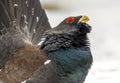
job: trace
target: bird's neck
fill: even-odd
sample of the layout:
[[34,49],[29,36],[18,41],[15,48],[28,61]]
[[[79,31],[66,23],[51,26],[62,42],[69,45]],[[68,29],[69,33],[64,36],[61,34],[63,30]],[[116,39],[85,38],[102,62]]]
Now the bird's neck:
[[52,52],[49,53],[50,60],[51,58],[52,60],[57,66],[57,71],[61,74],[59,75],[68,79],[68,80],[72,80],[73,82],[71,83],[74,83],[74,81],[79,81],[77,80],[82,81],[85,79],[85,78],[88,72],[88,70],[89,68],[86,69],[84,65],[86,64],[86,59],[87,61],[86,57],[88,56],[80,55],[79,53],[81,52],[81,54],[85,52],[79,51],[81,50],[78,48],[73,49],[69,48],[71,49],[62,49]]

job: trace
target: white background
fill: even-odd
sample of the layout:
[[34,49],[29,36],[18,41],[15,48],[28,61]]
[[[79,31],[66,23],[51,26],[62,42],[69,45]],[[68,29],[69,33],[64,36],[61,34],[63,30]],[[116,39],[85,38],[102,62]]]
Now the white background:
[[94,59],[94,61],[93,65],[85,82],[86,83],[120,83],[120,44],[119,46],[120,40],[120,0],[40,0],[43,2],[41,3],[53,4],[51,5],[57,4],[61,6],[61,10],[55,9],[57,10],[46,10],[49,20],[52,26],[53,27],[60,23],[63,19],[69,16],[71,16],[86,15],[90,17],[90,19],[89,23],[92,27],[92,30],[89,36],[91,44],[91,48]]
[[90,18],[89,24],[92,26],[92,30],[89,36],[91,44],[91,48],[94,59],[94,62],[89,74],[86,79],[85,83],[120,83],[120,45],[120,23],[120,1],[118,0],[42,0],[42,3],[55,4],[57,3],[58,4],[62,6],[61,10],[46,10],[50,22],[52,26],[53,27],[60,23],[63,19],[69,16],[88,15]]

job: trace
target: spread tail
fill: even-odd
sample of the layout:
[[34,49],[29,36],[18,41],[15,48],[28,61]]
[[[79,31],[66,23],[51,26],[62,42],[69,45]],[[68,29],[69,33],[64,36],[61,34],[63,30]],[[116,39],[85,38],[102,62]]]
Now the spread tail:
[[2,65],[3,66],[8,59],[10,55],[12,55],[15,51],[16,49],[22,46],[24,46],[28,43],[33,44],[37,44],[39,43],[42,36],[45,31],[51,28],[49,23],[48,20],[47,16],[43,8],[42,8],[39,0],[0,0],[0,69]]

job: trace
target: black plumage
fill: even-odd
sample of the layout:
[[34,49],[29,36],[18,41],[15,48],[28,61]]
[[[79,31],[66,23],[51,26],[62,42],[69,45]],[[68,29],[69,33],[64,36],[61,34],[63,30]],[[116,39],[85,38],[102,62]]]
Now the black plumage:
[[[90,44],[87,35],[91,30],[91,26],[89,26],[86,22],[90,19],[86,16],[79,16],[75,17],[73,16],[65,19],[57,26],[53,28],[50,27],[47,16],[45,12],[42,8],[39,0],[0,0],[0,48],[0,70],[1,68],[0,75],[0,79],[4,83],[20,83],[25,80],[27,81],[24,83],[83,83],[85,79],[92,64],[93,60],[90,49]],[[37,44],[41,41],[42,40],[41,46]]]
[[[42,72],[45,77],[44,78],[44,81],[40,79],[42,79],[41,72],[41,68],[36,71],[36,73],[26,82],[29,83],[49,83],[83,83],[88,73],[89,69],[91,66],[93,61],[91,53],[89,46],[90,45],[89,41],[87,37],[87,33],[89,33],[91,29],[91,25],[90,27],[87,23],[81,21],[80,23],[79,20],[85,17],[86,19],[87,17],[85,16],[80,16],[76,17],[72,17],[75,18],[75,21],[70,22],[66,23],[66,20],[70,18],[67,18],[61,22],[58,26],[54,27],[54,28],[47,31],[45,33],[43,37],[44,41],[42,43],[40,47],[48,54],[48,57],[52,62],[42,68],[44,69],[44,67],[47,69],[43,72]],[[47,68],[45,67],[48,66],[48,65],[52,65],[48,68]],[[46,71],[52,71],[50,72],[45,72]],[[51,68],[55,68],[51,70],[50,70]],[[47,80],[45,80],[46,79],[47,77]]]
[[0,33],[0,46],[3,48],[0,48],[0,69],[3,66],[10,54],[11,55],[15,52],[17,48],[22,47],[29,44],[37,44],[39,43],[43,33],[44,33],[45,30],[50,29],[50,25],[48,21],[47,17],[44,10],[42,8],[40,2],[39,4],[39,0],[0,0]]

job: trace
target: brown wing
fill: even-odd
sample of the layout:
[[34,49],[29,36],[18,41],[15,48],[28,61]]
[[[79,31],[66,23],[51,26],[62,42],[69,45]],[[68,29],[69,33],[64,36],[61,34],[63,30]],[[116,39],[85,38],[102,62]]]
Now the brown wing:
[[0,70],[2,67],[2,71],[0,73],[0,79],[4,80],[4,82],[6,81],[10,81],[5,83],[21,83],[19,82],[27,78],[40,66],[47,60],[46,54],[43,52],[38,50],[39,48],[40,47],[36,47],[35,44],[38,44],[43,34],[46,30],[50,29],[50,25],[48,21],[48,19],[45,12],[42,8],[39,0],[0,0]]
[[23,47],[18,50],[10,59],[5,65],[4,69],[2,69],[2,71],[0,73],[0,80],[4,81],[2,82],[5,83],[20,83],[33,75],[33,74],[39,67],[44,65],[44,63],[47,59],[47,57],[46,53],[44,53],[41,49],[40,50],[38,46],[25,46],[27,47]]
[[42,8],[39,0],[0,0],[0,48],[0,69],[3,66],[8,59],[9,55],[11,55],[20,47],[27,46],[25,45],[32,44],[37,44],[39,43],[41,38],[43,34],[46,30],[50,29],[50,24],[49,24],[47,16],[45,12]]

